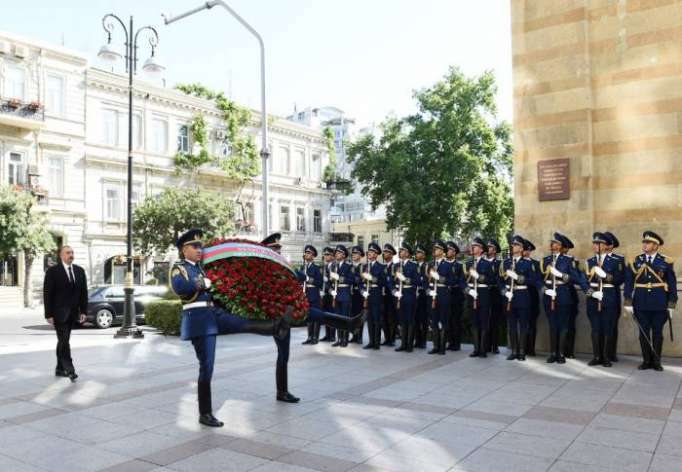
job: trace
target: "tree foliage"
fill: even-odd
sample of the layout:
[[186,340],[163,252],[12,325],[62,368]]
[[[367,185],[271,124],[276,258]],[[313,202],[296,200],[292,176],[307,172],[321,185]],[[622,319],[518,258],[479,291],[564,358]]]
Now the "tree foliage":
[[49,226],[45,214],[34,211],[33,207],[36,203],[35,197],[29,193],[21,191],[16,191],[8,187],[0,187],[0,257],[5,257],[23,252],[25,264],[24,279],[24,305],[29,307],[32,300],[31,294],[32,288],[31,280],[32,274],[32,265],[35,259],[41,254],[56,249],[55,241],[49,230]]
[[182,188],[168,188],[158,195],[146,198],[135,210],[133,222],[133,238],[136,249],[147,256],[153,253],[163,254],[174,245],[179,235],[192,228],[201,228],[205,233],[205,238],[222,237],[228,236],[234,232],[234,206],[232,201],[216,193],[208,192],[198,192],[194,189]]
[[505,122],[495,123],[495,81],[491,72],[469,79],[458,68],[451,68],[444,78],[431,87],[415,92],[418,112],[403,118],[388,118],[382,125],[383,135],[378,139],[369,134],[349,146],[349,161],[355,165],[351,176],[358,181],[373,207],[386,205],[388,229],[403,229],[407,240],[429,242],[440,236],[467,237],[478,234],[503,240],[512,227],[513,207],[511,192],[511,161],[510,127]]

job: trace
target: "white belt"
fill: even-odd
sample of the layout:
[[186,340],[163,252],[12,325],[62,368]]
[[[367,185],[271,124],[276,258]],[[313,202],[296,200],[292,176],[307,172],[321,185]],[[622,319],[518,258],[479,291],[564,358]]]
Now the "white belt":
[[211,307],[213,306],[213,302],[209,301],[202,301],[198,302],[194,302],[186,304],[182,306],[182,310],[187,310],[195,308],[200,308]]
[[[546,284],[551,286],[554,283],[551,280],[546,280],[545,283]],[[557,285],[564,285],[564,282],[562,281],[558,281],[558,279],[555,283]]]
[[[523,290],[529,288],[525,285],[516,285],[512,288],[515,290]],[[511,290],[512,289],[511,286],[508,285],[506,286],[507,290]]]
[[486,288],[489,286],[486,284],[479,284],[475,285],[471,283],[469,283],[468,286],[472,288]]
[[[600,286],[602,286],[602,288],[615,288],[615,285],[611,284],[604,283]],[[590,283],[590,286],[593,287],[597,288],[599,287],[599,283]]]

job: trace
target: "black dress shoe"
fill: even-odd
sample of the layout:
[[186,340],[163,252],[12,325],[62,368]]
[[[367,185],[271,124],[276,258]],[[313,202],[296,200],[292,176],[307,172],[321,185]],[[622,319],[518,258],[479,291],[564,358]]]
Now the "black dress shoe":
[[303,342],[300,344],[304,345],[308,345],[313,344],[313,340],[309,338],[307,339]]
[[605,367],[612,367],[612,363],[611,362],[609,359],[605,359],[602,364]]
[[280,401],[290,403],[297,403],[301,400],[299,398],[295,396],[288,392],[278,392],[276,397],[277,401]]
[[566,362],[566,358],[563,356],[557,358],[556,362],[560,364],[565,364]]
[[469,356],[470,358],[479,357],[479,353],[477,351],[473,351],[473,352],[469,354]]
[[69,374],[64,370],[60,369],[56,369],[55,372],[55,376],[60,377],[69,377]]
[[546,359],[546,363],[553,363],[557,362],[557,357],[555,355],[551,355]]
[[659,363],[654,363],[652,369],[659,372],[664,370],[661,364]]
[[517,356],[517,360],[522,361],[526,361],[526,357],[525,354],[520,354],[518,355]]
[[650,368],[650,367],[649,363],[645,362],[644,362],[638,366],[638,370],[646,370]]
[[78,375],[74,372],[76,371],[71,371],[73,372],[68,373],[68,376],[72,382],[75,382],[78,377]]
[[515,353],[512,353],[507,356],[506,360],[515,360],[517,357]]
[[588,362],[588,366],[592,366],[601,365],[602,363],[602,361],[601,360],[597,358],[594,358]]
[[200,415],[199,419],[199,423],[200,423],[206,426],[213,427],[221,427],[225,424],[223,422],[214,417],[212,413],[208,413]]

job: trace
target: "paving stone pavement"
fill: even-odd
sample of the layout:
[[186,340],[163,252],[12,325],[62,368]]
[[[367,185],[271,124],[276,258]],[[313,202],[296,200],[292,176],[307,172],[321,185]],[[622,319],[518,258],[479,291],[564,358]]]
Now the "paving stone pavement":
[[541,356],[524,362],[506,361],[504,354],[481,359],[468,359],[469,349],[436,357],[419,350],[409,354],[386,349],[368,352],[355,345],[342,350],[325,344],[301,346],[305,329],[293,331],[289,389],[303,400],[295,406],[274,401],[275,346],[271,338],[248,335],[219,337],[213,392],[216,415],[226,423],[223,429],[209,429],[198,425],[195,397],[197,366],[190,344],[148,332],[143,341],[121,342],[105,332],[79,330],[74,337],[73,356],[81,378],[75,383],[53,377],[54,355],[48,339],[42,337],[40,347],[32,352],[25,343],[14,353],[9,343],[0,355],[0,471],[96,471],[119,472],[173,471],[358,471],[553,471],[626,471],[679,472],[682,468],[682,360],[666,359],[664,373],[636,370],[637,358],[624,358],[611,369],[587,367],[585,358],[569,361],[563,366],[546,364]]

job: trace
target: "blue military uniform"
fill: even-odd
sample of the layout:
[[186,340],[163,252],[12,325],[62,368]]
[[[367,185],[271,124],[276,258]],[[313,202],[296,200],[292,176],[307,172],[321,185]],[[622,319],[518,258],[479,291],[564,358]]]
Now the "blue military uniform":
[[[502,262],[499,269],[499,280],[501,287],[501,294],[504,300],[504,305],[508,323],[508,329],[511,352],[506,360],[525,360],[525,351],[527,344],[526,340],[528,333],[532,307],[532,291],[537,292],[537,288],[541,283],[541,277],[537,266],[529,259],[519,256],[511,256]],[[530,250],[529,242],[520,236],[514,236],[510,244],[520,246],[525,250]],[[518,277],[514,280],[507,272],[514,272]]]
[[[354,275],[352,265],[345,260],[348,256],[348,249],[342,245],[337,245],[335,249],[335,254],[339,253],[344,255],[344,260],[338,261],[333,262],[329,268],[330,292],[332,296],[334,309],[334,313],[350,318],[352,297],[351,288],[354,281]],[[349,333],[345,330],[340,330],[338,341],[331,346],[346,347],[348,343]]]
[[[544,277],[545,292],[543,298],[544,309],[549,323],[550,345],[551,353],[547,360],[548,363],[565,363],[564,351],[569,323],[575,301],[569,285],[577,284],[588,293],[589,289],[585,276],[577,270],[572,257],[562,254],[553,254],[543,258],[541,265],[541,271]],[[573,247],[572,243],[567,237],[555,232],[553,241],[558,242],[564,247]],[[561,273],[561,277],[556,276],[551,273],[552,266]],[[557,293],[552,295],[548,290],[553,290]]]
[[[329,279],[329,270],[333,261],[326,262],[327,257],[333,257],[334,253],[334,249],[330,247],[325,247],[323,250],[324,261],[322,266],[323,282],[323,287],[321,291],[322,303],[322,309],[326,312],[333,312],[333,301],[330,292],[331,283]],[[335,328],[325,325],[325,336],[319,340],[325,342],[334,342],[336,339],[336,333]]]
[[[467,278],[468,294],[476,293],[476,299],[472,296],[467,297],[469,306],[472,314],[474,351],[470,355],[470,357],[487,357],[486,350],[487,340],[489,333],[491,306],[491,300],[490,285],[495,286],[497,277],[493,264],[482,256],[480,257],[471,259],[466,262],[465,271]],[[482,248],[487,247],[481,238],[474,238],[472,245],[478,245]],[[476,271],[479,277],[476,279],[470,274],[470,270]]]
[[[533,287],[528,289],[531,306],[530,310],[529,327],[526,348],[526,355],[534,357],[536,355],[535,348],[537,333],[537,319],[539,318],[540,310],[540,298],[539,289],[543,288],[541,282],[538,287]],[[534,265],[536,273],[542,275],[540,260],[530,257],[530,253],[536,249],[532,242],[524,238],[526,244],[524,246],[524,252],[528,251],[528,256],[524,257]]]
[[[372,349],[376,350],[380,349],[381,339],[382,312],[383,298],[383,290],[387,280],[385,270],[385,266],[377,260],[367,262],[361,266],[360,283],[360,290],[367,302],[368,314],[367,322],[369,341],[363,349]],[[381,252],[381,247],[373,242],[368,245],[367,253],[372,252],[378,256]]]
[[[302,287],[311,308],[321,308],[321,293],[323,282],[323,276],[318,266],[313,262],[305,261],[301,267],[296,272],[297,279],[302,283]],[[320,324],[308,318],[307,322],[308,338],[302,344],[317,344],[319,339]],[[313,257],[317,257],[318,253],[315,247],[311,245],[306,245],[303,251]]]
[[391,274],[393,273],[393,258],[397,253],[393,245],[386,243],[383,247],[383,252],[386,278],[383,294],[382,328],[384,332],[384,341],[381,345],[390,346],[394,346],[396,337],[397,326],[396,313],[396,303],[393,295],[388,287],[390,283]]
[[[677,302],[677,282],[672,259],[657,252],[653,254],[640,254],[629,264],[626,271],[624,295],[626,308],[632,306],[640,331],[640,343],[644,362],[639,366],[640,370],[651,368],[662,371],[661,360],[663,337],[663,327],[669,319],[669,309],[674,309]],[[643,235],[643,242],[651,242],[659,246],[663,246],[663,239],[652,231],[646,231]]]
[[[428,332],[428,327],[429,323],[428,316],[428,308],[429,298],[427,293],[428,289],[428,277],[427,270],[428,264],[426,261],[416,262],[419,278],[417,288],[417,296],[415,318],[415,342],[414,347],[422,349],[426,348],[426,340]],[[423,246],[417,244],[415,247],[415,253],[420,253],[425,256],[426,252]]]
[[[360,288],[360,282],[362,262],[351,261],[353,274],[353,283],[351,289],[352,294],[351,309],[351,315],[354,317],[360,315],[362,312],[364,304],[364,298],[362,295]],[[364,323],[362,323],[358,329],[352,333],[352,337],[349,342],[352,343],[362,344],[362,340],[364,328]],[[361,258],[365,256],[364,249],[360,246],[357,245],[352,247],[351,252],[352,255],[359,255]]]
[[[616,298],[617,303],[616,316],[613,328],[612,340],[609,344],[608,348],[609,350],[608,357],[613,363],[618,361],[617,353],[618,337],[619,331],[618,322],[621,315],[622,307],[622,297],[621,288],[624,281],[624,277],[620,284],[615,284],[617,297]],[[616,258],[622,262],[624,268],[627,268],[627,262],[624,256],[623,256],[612,251],[620,246],[618,238],[612,233],[607,231],[603,233],[609,241],[608,248],[608,253],[609,257]]]
[[[504,303],[502,291],[503,287],[499,280],[494,283],[489,283],[490,287],[491,306],[490,331],[486,348],[487,351],[495,354],[499,354],[499,341],[503,331],[502,327],[505,322],[504,309]],[[485,258],[493,264],[493,270],[495,274],[499,273],[502,261],[498,256],[501,252],[501,247],[496,239],[491,239],[487,240],[488,254]],[[491,257],[490,252],[494,247],[495,255]]]
[[[446,332],[451,314],[451,289],[454,285],[454,280],[452,268],[452,264],[445,259],[443,258],[431,261],[427,267],[429,294],[431,300],[430,307],[430,318],[432,330],[433,348],[428,353],[445,355]],[[437,241],[433,245],[434,249],[438,248],[446,251],[446,244],[442,241]],[[437,278],[432,276],[433,273],[437,274]]]
[[[588,364],[592,366],[601,364],[607,367],[611,366],[610,356],[612,337],[618,310],[620,306],[619,300],[620,296],[618,287],[623,282],[625,270],[623,261],[606,253],[598,253],[586,261],[586,276],[593,291],[593,296],[587,298],[586,309],[591,326],[591,337],[593,352],[593,358]],[[596,232],[593,236],[593,243],[606,245],[611,241],[604,233]]]
[[[419,282],[419,274],[417,265],[413,260],[401,258],[399,262],[394,264],[393,276],[389,287],[397,299],[396,303],[398,319],[400,325],[401,345],[394,350],[401,351],[412,352],[413,348],[415,323],[415,316],[417,297],[417,289]],[[412,247],[404,241],[398,250],[405,251],[411,256],[413,251]]]
[[446,259],[451,265],[453,285],[450,290],[450,316],[448,326],[446,330],[446,338],[448,341],[447,350],[454,351],[459,351],[461,348],[462,330],[463,332],[462,321],[464,298],[462,288],[465,282],[464,265],[456,260],[456,256],[460,253],[460,249],[454,241],[446,241],[446,247],[448,254],[452,252],[454,256]]

